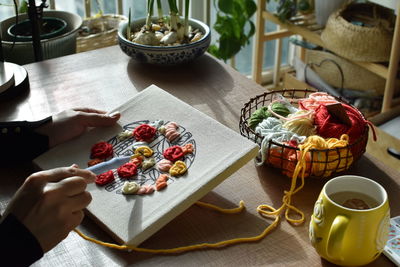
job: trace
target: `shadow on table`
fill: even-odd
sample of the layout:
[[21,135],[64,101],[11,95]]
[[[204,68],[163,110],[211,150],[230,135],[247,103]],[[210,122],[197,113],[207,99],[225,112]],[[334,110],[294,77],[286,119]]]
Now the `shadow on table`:
[[175,66],[156,66],[147,64],[139,63],[131,59],[127,66],[128,75],[132,83],[139,92],[152,84],[156,85],[187,103],[193,106],[207,104],[214,114],[206,114],[215,118],[226,125],[229,124],[223,120],[227,109],[236,119],[239,115],[240,110],[234,110],[226,99],[228,95],[232,90],[234,86],[232,75],[220,64],[224,64],[207,55],[204,55],[191,63]]
[[[163,248],[172,248],[203,243],[214,243],[230,239],[241,237],[247,237],[259,235],[271,222],[246,211],[238,214],[223,214],[194,205],[188,209],[165,226],[146,241],[141,244],[139,247],[160,249]],[[281,263],[286,260],[285,257],[268,257],[268,259],[259,256],[267,253],[264,250],[284,251],[288,244],[278,244],[267,236],[259,242],[243,244],[239,244],[219,249],[207,249],[178,254],[166,254],[162,256],[144,253],[132,252],[123,252],[110,249],[107,254],[120,264],[124,266],[134,264],[174,265],[178,260],[184,263],[189,263],[204,262],[204,257],[210,258],[210,263],[215,263],[222,257],[225,264],[230,261],[234,265],[239,257],[234,257],[230,258],[229,255],[243,254],[244,258],[244,262],[251,262],[257,265],[276,262]],[[225,208],[235,208],[237,204],[230,201],[213,192],[209,192],[202,200]],[[99,238],[105,238],[105,241],[112,242],[109,237],[89,220],[85,220],[84,227],[91,230],[89,235],[95,236]],[[274,232],[279,231],[280,238],[286,242],[297,243],[296,238],[281,230],[279,224],[277,229],[273,230],[270,235],[277,234]],[[299,255],[303,254],[301,246],[297,244],[297,252]],[[297,261],[296,256],[291,255],[291,260]]]

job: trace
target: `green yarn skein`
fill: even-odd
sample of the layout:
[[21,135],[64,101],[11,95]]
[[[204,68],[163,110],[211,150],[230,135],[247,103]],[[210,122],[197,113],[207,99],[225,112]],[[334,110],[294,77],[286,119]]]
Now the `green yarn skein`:
[[[268,107],[262,107],[253,112],[248,121],[249,127],[254,130],[258,124],[267,118],[273,116],[268,110]],[[274,102],[271,107],[272,111],[282,116],[287,117],[290,113],[290,112],[285,105],[279,102]]]
[[284,117],[287,117],[290,113],[289,109],[283,103],[279,102],[274,102],[271,107],[272,111]]
[[248,121],[249,127],[254,130],[258,124],[268,117],[272,116],[273,115],[269,112],[267,107],[262,107],[253,112]]

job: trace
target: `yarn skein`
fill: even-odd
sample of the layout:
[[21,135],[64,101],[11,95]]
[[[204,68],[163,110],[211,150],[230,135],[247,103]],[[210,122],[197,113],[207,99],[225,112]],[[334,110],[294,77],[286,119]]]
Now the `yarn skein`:
[[271,114],[268,110],[268,107],[262,107],[253,112],[252,114],[248,120],[249,127],[254,130],[258,124],[264,120],[265,119],[271,116]]
[[349,137],[349,143],[351,144],[364,134],[365,128],[368,122],[364,119],[359,111],[352,107],[346,104],[342,103],[342,107],[343,106],[351,122],[351,125],[347,125],[343,123],[338,119],[330,114],[325,104],[320,104],[315,111],[314,123],[316,126],[318,135],[324,138],[335,138],[340,139],[343,134],[347,134]]
[[320,104],[324,104],[325,105],[338,103],[338,102],[334,97],[330,95],[325,92],[316,92],[309,95],[308,98],[298,100],[299,107],[300,109],[307,110],[313,110],[317,109]]
[[[289,109],[282,103],[278,102],[273,102],[267,107],[262,107],[256,110],[250,117],[248,121],[249,127],[254,130],[260,122],[261,122],[265,119],[274,115],[274,113],[279,115],[280,116],[287,117],[290,113]],[[271,111],[272,109],[273,113],[269,111]]]
[[296,141],[296,143],[303,143],[307,136],[300,136],[292,132],[282,128],[282,121],[274,117],[269,117],[261,122],[256,128],[255,132],[264,137],[263,138],[259,152],[259,156],[257,157],[255,162],[257,166],[261,165],[265,162],[269,147],[273,146],[275,145],[270,144],[270,140],[281,144],[288,141]]
[[[314,120],[310,113],[304,110],[300,110],[293,114],[289,114],[287,118],[288,120],[281,126],[284,128],[301,136],[307,136],[315,135],[316,133],[316,128],[314,125]],[[301,116],[303,115],[308,115],[306,116]]]

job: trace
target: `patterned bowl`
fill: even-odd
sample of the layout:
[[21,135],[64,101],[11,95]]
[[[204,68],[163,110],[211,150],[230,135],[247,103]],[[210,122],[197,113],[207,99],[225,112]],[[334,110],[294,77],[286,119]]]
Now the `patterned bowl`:
[[[202,38],[194,43],[172,46],[157,46],[143,45],[131,42],[125,38],[125,34],[127,26],[128,22],[121,22],[118,31],[118,39],[121,50],[135,60],[140,62],[158,65],[176,65],[189,62],[204,54],[210,44],[211,38],[210,28],[202,22],[194,19],[190,19],[189,23],[192,27],[197,28],[204,34]],[[145,22],[146,18],[142,18],[133,21],[133,29],[140,28]]]

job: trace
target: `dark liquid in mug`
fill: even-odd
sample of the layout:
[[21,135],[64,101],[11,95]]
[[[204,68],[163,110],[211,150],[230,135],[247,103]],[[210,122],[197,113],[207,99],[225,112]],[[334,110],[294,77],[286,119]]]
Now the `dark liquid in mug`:
[[329,195],[329,198],[337,204],[348,208],[360,210],[370,209],[379,206],[380,203],[377,200],[370,196],[359,192],[348,191],[345,191],[341,192],[337,192]]

